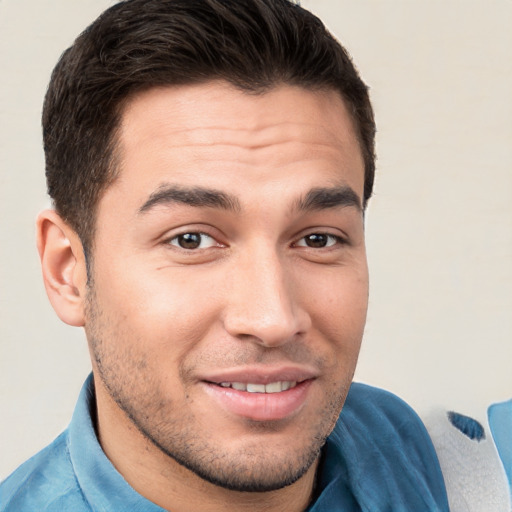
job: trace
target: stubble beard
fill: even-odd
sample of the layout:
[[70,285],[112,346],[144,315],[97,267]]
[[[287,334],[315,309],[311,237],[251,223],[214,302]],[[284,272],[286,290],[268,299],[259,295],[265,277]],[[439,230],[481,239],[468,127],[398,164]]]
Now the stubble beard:
[[[345,383],[330,394],[327,405],[313,424],[303,446],[291,453],[281,449],[283,456],[276,456],[275,450],[268,450],[262,443],[245,445],[242,450],[238,449],[227,453],[210,441],[204,430],[207,426],[208,419],[195,417],[192,412],[172,414],[174,404],[162,392],[145,360],[135,356],[130,348],[123,344],[124,336],[118,326],[109,322],[99,305],[91,282],[86,302],[87,336],[94,362],[103,385],[113,400],[142,435],[163,453],[205,481],[229,490],[241,492],[269,492],[289,486],[305,475],[319,457],[322,447],[333,428],[346,397],[351,382]],[[272,422],[254,422],[247,423],[255,431],[261,432],[267,430],[270,435],[278,426]]]

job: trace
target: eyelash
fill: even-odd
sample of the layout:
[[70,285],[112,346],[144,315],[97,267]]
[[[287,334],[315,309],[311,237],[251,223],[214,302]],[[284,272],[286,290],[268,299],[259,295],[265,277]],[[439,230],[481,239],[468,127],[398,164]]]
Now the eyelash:
[[[173,246],[188,252],[200,250],[204,250],[215,247],[223,247],[214,237],[206,233],[198,231],[189,231],[176,235],[170,239],[166,240],[166,244]],[[328,249],[337,245],[347,245],[347,240],[341,237],[330,233],[322,232],[313,232],[303,236],[291,245],[297,247],[301,247],[313,249]],[[326,241],[326,245],[316,247],[307,245],[307,241],[300,245],[300,242],[304,241],[309,237],[325,237]],[[180,245],[178,240],[187,237],[191,238],[190,243],[193,245],[195,241],[191,239],[195,236],[199,236],[200,240],[198,241],[199,245],[196,247],[184,247]],[[201,248],[200,246],[205,237],[212,241],[210,246]]]
[[[339,236],[330,233],[322,232],[312,232],[300,238],[294,245],[296,246],[314,249],[328,249],[337,245],[346,245],[347,241],[343,238]],[[304,241],[309,237],[313,237],[314,236],[320,237],[324,237],[328,240],[326,240],[327,245],[319,247],[312,247],[307,245],[307,242],[303,245],[299,245],[299,242]],[[329,244],[329,241],[334,242]]]
[[[173,246],[186,251],[204,250],[215,246],[219,246],[223,245],[218,243],[214,237],[206,233],[198,231],[188,231],[190,232],[181,233],[167,240],[166,243]],[[197,235],[202,239],[206,238],[211,240],[213,244],[209,247],[205,248],[196,247],[196,248],[187,247],[183,247],[179,245],[179,241],[177,244],[173,244],[172,242],[188,236],[192,237]],[[199,240],[199,245],[201,244],[203,240]],[[192,245],[195,242],[191,241]]]

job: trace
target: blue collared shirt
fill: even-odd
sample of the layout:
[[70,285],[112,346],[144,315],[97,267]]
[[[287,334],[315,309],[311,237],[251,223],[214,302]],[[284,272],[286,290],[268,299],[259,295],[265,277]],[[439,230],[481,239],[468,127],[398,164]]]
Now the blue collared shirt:
[[[427,512],[448,511],[448,504],[441,470],[431,441],[420,419],[405,403],[390,393],[361,384],[353,384],[337,425],[324,446],[318,472],[315,501],[309,507],[308,512],[380,512]],[[137,493],[114,468],[102,450],[94,430],[95,401],[93,380],[90,375],[82,390],[70,426],[54,442],[22,465],[0,485],[0,512],[83,512],[87,511],[102,512],[160,512],[164,510]]]

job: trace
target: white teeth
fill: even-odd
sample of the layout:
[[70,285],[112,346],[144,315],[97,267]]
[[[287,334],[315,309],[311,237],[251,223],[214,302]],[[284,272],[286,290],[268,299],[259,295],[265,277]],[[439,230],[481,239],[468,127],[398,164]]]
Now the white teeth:
[[239,382],[221,382],[219,385],[222,387],[226,388],[230,387],[236,390],[241,391],[246,391],[252,393],[276,393],[289,390],[297,385],[297,381],[279,381],[266,384],[245,383]]
[[266,385],[265,386],[265,392],[268,393],[273,393],[280,392],[283,390],[282,385],[284,383],[278,382],[273,382],[275,383],[270,383]]
[[247,392],[254,393],[265,393],[265,385],[263,384],[252,384],[248,383],[247,386]]

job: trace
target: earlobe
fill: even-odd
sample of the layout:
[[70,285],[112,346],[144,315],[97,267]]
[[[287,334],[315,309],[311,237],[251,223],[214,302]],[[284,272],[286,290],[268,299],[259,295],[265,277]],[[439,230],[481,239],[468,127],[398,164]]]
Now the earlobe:
[[80,239],[73,229],[53,210],[45,210],[38,215],[37,222],[37,246],[40,257],[44,282],[47,294],[54,309],[61,320],[66,323],[73,326],[84,326],[84,308],[87,280],[87,276],[84,252]]

